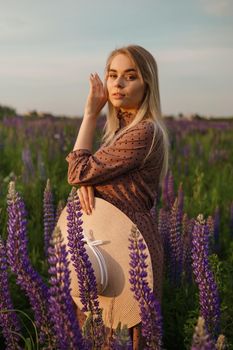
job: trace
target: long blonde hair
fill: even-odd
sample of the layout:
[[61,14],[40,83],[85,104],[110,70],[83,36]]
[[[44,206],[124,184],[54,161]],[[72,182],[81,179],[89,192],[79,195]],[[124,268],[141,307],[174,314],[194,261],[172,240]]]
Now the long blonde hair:
[[[145,84],[145,95],[140,107],[139,108],[136,115],[131,123],[125,127],[123,127],[117,135],[118,136],[122,134],[127,130],[134,126],[143,119],[147,119],[152,121],[154,125],[154,133],[152,143],[149,151],[144,160],[144,163],[151,153],[156,142],[156,133],[160,130],[163,137],[164,154],[162,168],[160,176],[160,184],[161,186],[168,170],[169,154],[169,141],[167,129],[162,117],[160,99],[157,64],[154,58],[147,50],[140,46],[136,45],[129,45],[129,46],[118,48],[111,52],[106,62],[105,75],[105,80],[107,79],[107,75],[112,61],[115,56],[119,54],[126,54],[135,64],[140,73]],[[104,128],[104,133],[102,139],[106,146],[113,142],[116,130],[120,126],[116,115],[118,110],[108,100],[108,113],[106,122]]]

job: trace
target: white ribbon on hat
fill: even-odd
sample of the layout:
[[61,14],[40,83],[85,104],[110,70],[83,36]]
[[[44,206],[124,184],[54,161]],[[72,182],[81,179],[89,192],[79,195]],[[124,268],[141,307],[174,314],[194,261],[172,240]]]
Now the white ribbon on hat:
[[107,266],[106,264],[103,256],[99,249],[98,250],[97,246],[102,244],[105,242],[102,240],[90,240],[84,233],[84,237],[87,244],[89,246],[96,258],[100,269],[101,283],[102,288],[100,292],[103,293],[106,288],[108,284],[108,275]]

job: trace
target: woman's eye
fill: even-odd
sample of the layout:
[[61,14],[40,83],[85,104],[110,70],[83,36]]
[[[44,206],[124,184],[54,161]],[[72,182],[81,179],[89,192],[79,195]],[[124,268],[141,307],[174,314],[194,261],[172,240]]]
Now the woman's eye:
[[[136,79],[136,76],[134,75],[127,75],[122,78],[128,81],[131,81]],[[117,79],[118,77],[118,75],[113,73],[109,73],[108,76],[108,78],[113,79]]]
[[125,78],[128,80],[135,80],[136,78],[137,77],[133,75],[129,75]]
[[117,77],[116,74],[109,74],[108,77],[113,79]]

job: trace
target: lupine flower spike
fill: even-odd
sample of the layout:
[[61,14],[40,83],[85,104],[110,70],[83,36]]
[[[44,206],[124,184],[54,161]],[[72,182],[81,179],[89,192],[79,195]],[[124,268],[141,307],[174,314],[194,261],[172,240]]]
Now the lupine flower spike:
[[183,248],[182,267],[184,280],[190,284],[191,284],[192,280],[192,261],[191,257],[192,239],[192,226],[193,228],[192,218],[190,221],[186,213],[183,215],[182,222],[182,244]]
[[8,213],[8,223],[7,228],[8,232],[8,236],[6,244],[7,251],[8,263],[12,271],[16,276],[16,282],[25,293],[29,299],[30,304],[34,314],[36,327],[39,331],[39,342],[42,344],[47,344],[51,347],[55,338],[51,332],[51,317],[48,312],[48,288],[38,273],[34,269],[31,264],[28,254],[27,223],[25,204],[15,189],[15,183],[10,181],[7,199],[8,207],[7,209]]
[[178,286],[181,280],[182,266],[182,257],[183,253],[182,248],[182,215],[183,217],[182,207],[180,206],[179,197],[175,200],[172,208],[170,218],[169,242],[170,252],[170,264],[169,274],[172,285]]
[[170,210],[174,203],[175,198],[174,191],[174,179],[171,170],[169,170],[166,175],[163,183],[162,194],[162,198],[163,206],[166,210]]
[[219,331],[220,313],[220,303],[217,286],[214,277],[213,273],[211,270],[209,262],[209,233],[208,226],[203,218],[203,215],[199,214],[194,226],[192,238],[192,263],[194,276],[199,289],[199,294],[200,314],[205,320],[207,330],[215,340],[216,335]]
[[15,332],[20,332],[21,328],[17,314],[13,311],[9,311],[14,309],[10,294],[8,279],[7,269],[8,267],[6,254],[5,243],[0,236],[0,287],[1,285],[0,292],[0,330],[2,327],[2,333],[5,339],[6,350],[16,350],[21,349],[19,345],[19,337]]
[[126,325],[125,324],[122,328],[120,321],[113,335],[113,339],[110,346],[111,346],[111,350],[132,350],[132,341],[129,334],[129,331]]
[[59,227],[56,227],[52,235],[50,242],[50,246],[48,249],[48,255],[49,253],[48,261],[50,265],[49,271],[50,275],[50,279],[49,281],[51,286],[49,290],[49,307],[53,323],[54,334],[56,335],[59,350],[75,349],[80,350],[86,349],[85,348],[84,344],[76,315],[76,313],[70,293],[70,278],[69,263],[67,257],[68,253],[66,250],[66,245],[62,244],[63,240]]
[[159,211],[158,225],[158,229],[163,241],[164,255],[164,260],[165,264],[164,265],[166,269],[169,265],[170,257],[170,246],[169,237],[170,221],[169,223],[170,217],[169,212],[163,208],[162,207]]
[[195,326],[195,331],[193,337],[192,345],[191,350],[212,350],[216,349],[214,342],[211,340],[210,336],[207,331],[205,325],[205,321],[203,317],[199,317],[198,320],[196,328]]
[[67,206],[67,210],[68,214],[67,218],[68,224],[68,244],[72,262],[77,273],[79,288],[79,296],[83,305],[82,312],[90,312],[91,320],[90,325],[91,327],[90,332],[93,336],[88,339],[93,341],[93,347],[100,350],[104,342],[105,333],[104,330],[104,326],[102,318],[102,311],[99,307],[96,279],[93,268],[85,248],[85,240],[83,232],[81,216],[82,216],[81,207],[78,195],[77,190],[73,188],[68,199]]
[[48,252],[49,242],[51,238],[55,225],[54,209],[53,200],[53,196],[50,183],[50,181],[48,178],[44,194],[43,204],[44,216],[44,247],[45,257],[49,256],[48,255]]
[[146,263],[147,255],[145,254],[146,246],[142,238],[139,238],[140,233],[137,228],[133,225],[129,239],[130,261],[130,271],[129,269],[131,289],[134,294],[135,299],[137,300],[139,304],[141,320],[142,324],[142,335],[145,337],[147,346],[146,349],[160,350],[162,345],[162,321],[160,304],[156,299],[147,281],[147,265]]

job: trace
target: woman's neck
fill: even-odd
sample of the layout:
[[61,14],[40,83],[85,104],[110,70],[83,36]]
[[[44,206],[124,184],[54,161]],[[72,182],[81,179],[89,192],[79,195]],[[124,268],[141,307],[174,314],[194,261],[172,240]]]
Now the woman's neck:
[[119,109],[117,113],[117,117],[119,120],[120,127],[124,127],[130,124],[134,118],[136,114],[136,112],[135,111]]

